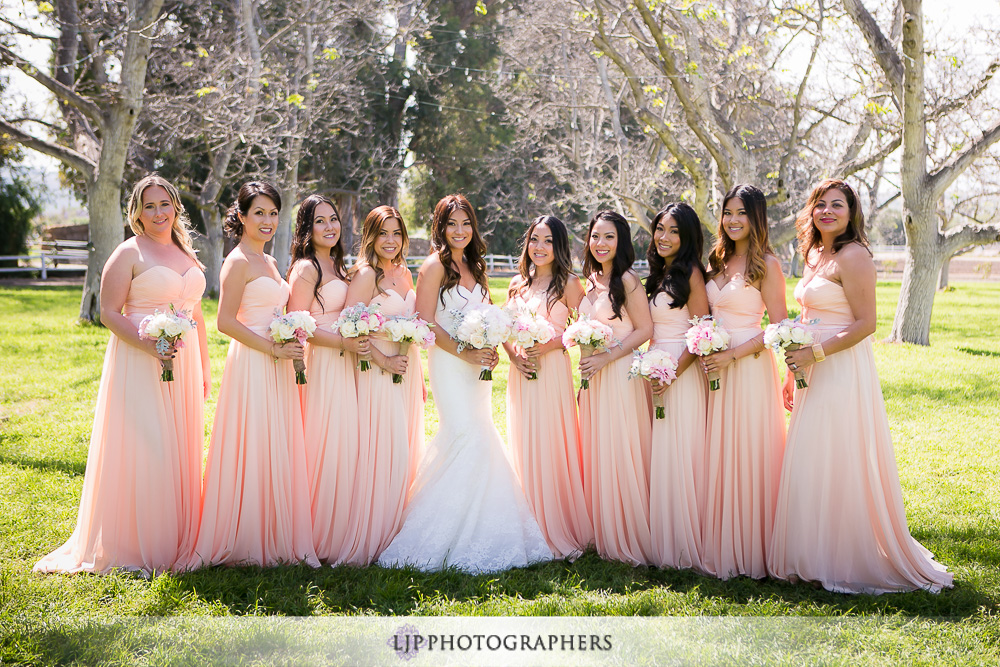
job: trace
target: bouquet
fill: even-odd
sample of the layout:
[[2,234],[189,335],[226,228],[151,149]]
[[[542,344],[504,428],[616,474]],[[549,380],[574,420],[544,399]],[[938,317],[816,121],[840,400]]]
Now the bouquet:
[[[435,342],[435,335],[431,330],[432,325],[416,316],[410,317],[399,316],[392,318],[385,322],[383,328],[389,340],[399,344],[399,354],[407,355],[411,344],[415,344],[421,347],[428,347]],[[402,382],[403,376],[399,374],[393,373],[392,378],[393,383],[398,384]]]
[[[306,311],[292,311],[283,315],[276,314],[275,319],[270,323],[268,332],[271,338],[277,343],[282,344],[294,340],[303,345],[306,339],[313,336],[317,326],[315,319]],[[293,359],[293,364],[295,371],[296,384],[306,384],[305,365],[303,359]]]
[[[575,344],[580,346],[581,358],[586,358],[606,349],[614,342],[613,330],[607,325],[586,315],[576,313],[576,319],[564,331],[562,339],[564,346],[568,347]],[[581,381],[581,389],[589,389],[589,380],[584,377]]]
[[[381,330],[387,319],[379,312],[378,306],[366,306],[360,303],[342,310],[340,317],[335,324],[341,336],[345,338],[356,338],[376,333]],[[358,369],[363,372],[369,370],[371,366],[369,355],[362,355],[359,360]]]
[[[686,333],[686,342],[687,348],[693,355],[704,356],[727,349],[730,343],[730,335],[714,319],[710,314],[700,318],[694,318],[690,320],[692,326]],[[720,375],[716,370],[708,374],[710,391],[718,390],[720,386]]]
[[[169,312],[162,312],[156,309],[153,315],[146,316],[139,324],[138,332],[141,339],[156,340],[155,349],[161,355],[167,354],[170,350],[185,347],[182,338],[185,333],[194,329],[197,323],[184,312],[176,312],[170,303]],[[174,381],[173,366],[173,359],[161,359],[161,381],[168,382]]]
[[[763,342],[777,354],[783,354],[785,350],[793,351],[813,343],[813,336],[798,316],[794,320],[786,318],[779,323],[772,323],[765,328]],[[803,370],[797,368],[793,371],[796,379],[796,387],[801,389],[808,387]]]
[[[664,384],[669,385],[676,379],[677,360],[666,351],[652,348],[644,352],[636,351],[633,355],[633,360],[628,375],[628,379],[639,377],[657,381]],[[663,399],[663,395],[653,393],[653,400],[656,419],[665,419],[665,414]]]
[[[510,312],[512,319],[512,330],[511,341],[523,348],[531,347],[537,344],[545,344],[552,340],[556,335],[554,327],[548,320],[523,306],[514,308]],[[528,379],[537,379],[537,370]]]
[[[497,306],[490,304],[484,304],[465,311],[454,310],[450,311],[456,321],[456,329],[453,337],[458,343],[459,352],[468,347],[477,349],[494,348],[505,342],[511,337],[512,323],[507,313]],[[482,366],[479,379],[486,381],[492,380],[492,369]]]

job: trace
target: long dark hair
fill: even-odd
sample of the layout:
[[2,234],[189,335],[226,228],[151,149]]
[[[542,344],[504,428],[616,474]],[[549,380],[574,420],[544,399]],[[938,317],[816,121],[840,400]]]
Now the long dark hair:
[[818,184],[812,192],[804,208],[798,213],[796,221],[798,248],[806,263],[812,249],[822,247],[823,242],[813,220],[813,212],[819,200],[831,190],[837,189],[844,194],[849,210],[849,223],[847,229],[834,240],[832,250],[834,254],[847,244],[857,242],[867,249],[870,255],[869,243],[864,227],[864,216],[859,198],[855,190],[843,180],[835,179],[827,179]]
[[352,273],[364,265],[371,266],[375,272],[376,291],[380,294],[385,293],[379,285],[384,273],[383,269],[379,266],[378,257],[375,250],[375,244],[386,221],[393,219],[399,220],[402,239],[401,246],[396,256],[391,262],[396,265],[405,265],[405,259],[409,245],[409,241],[405,223],[400,213],[396,208],[386,205],[381,205],[369,212],[364,222],[359,252],[359,261],[352,270]]
[[[552,236],[553,258],[551,281],[546,291],[547,307],[550,308],[563,297],[568,279],[572,273],[572,258],[570,250],[568,233],[565,224],[558,218],[554,216],[539,216],[530,223],[522,239],[522,251],[518,265],[519,273],[524,280],[519,290],[529,290],[535,278],[532,270],[534,264],[530,257],[528,243],[535,228],[543,224],[547,226]],[[514,290],[509,290],[508,298],[514,296]]]
[[[297,214],[291,249],[291,261],[286,278],[290,277],[293,268],[296,262],[303,259],[310,261],[315,268],[318,276],[314,289],[314,297],[323,309],[323,301],[320,295],[323,273],[322,268],[316,256],[312,240],[316,208],[322,204],[327,204],[333,209],[335,217],[340,220],[339,212],[336,206],[328,197],[318,194],[312,194],[305,198],[299,206]],[[330,253],[334,263],[335,275],[342,280],[346,278],[346,269],[344,261],[343,237],[341,233],[336,244],[331,248]]]
[[242,238],[244,226],[238,215],[247,215],[254,199],[258,196],[264,196],[270,199],[280,212],[281,204],[280,192],[271,184],[264,181],[249,181],[242,185],[234,202],[228,209],[223,222],[223,229],[226,234],[237,242]]
[[667,226],[668,218],[672,219],[677,228],[681,244],[680,248],[668,266],[665,259],[657,252],[655,241],[651,239],[647,254],[650,270],[645,286],[648,299],[652,302],[661,291],[665,293],[673,300],[669,303],[671,308],[682,308],[687,304],[690,294],[690,278],[693,271],[698,270],[704,277],[705,271],[701,261],[704,240],[701,221],[694,209],[685,202],[670,203],[655,215],[651,225],[651,234],[655,235],[658,227]]
[[594,226],[599,222],[604,221],[612,223],[616,229],[616,250],[609,279],[609,291],[613,312],[613,318],[622,319],[621,311],[625,304],[627,295],[623,279],[624,274],[630,270],[635,260],[635,253],[632,245],[629,225],[623,216],[614,211],[607,210],[597,212],[590,221],[587,233],[587,240],[584,246],[583,265],[583,271],[589,282],[592,274],[600,271],[602,267],[590,251],[590,239]]
[[747,284],[751,284],[763,278],[766,272],[766,254],[774,254],[769,244],[766,199],[761,189],[749,184],[737,184],[725,195],[720,213],[716,241],[709,257],[711,268],[711,277],[724,272],[726,264],[735,252],[735,242],[730,239],[724,228],[723,221],[723,212],[731,199],[737,198],[741,199],[750,224],[749,245],[745,264],[744,279]]
[[441,288],[440,297],[443,303],[443,292],[460,284],[461,274],[453,265],[452,249],[447,242],[445,232],[450,215],[457,210],[465,211],[472,225],[472,238],[464,250],[463,254],[476,282],[483,287],[488,297],[490,293],[486,270],[486,262],[484,256],[487,250],[487,246],[480,233],[476,215],[468,199],[461,194],[452,194],[441,199],[435,207],[432,218],[431,231],[432,246],[438,253],[445,270],[445,278]]

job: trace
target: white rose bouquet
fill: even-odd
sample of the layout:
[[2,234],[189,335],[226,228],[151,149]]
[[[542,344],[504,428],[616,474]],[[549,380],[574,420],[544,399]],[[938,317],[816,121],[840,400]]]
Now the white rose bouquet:
[[[510,340],[524,349],[539,344],[546,344],[556,336],[555,328],[548,320],[524,306],[514,306],[509,309],[509,313],[512,319],[512,332]],[[528,379],[537,379],[537,370]]]
[[[384,324],[383,329],[389,340],[399,344],[399,354],[407,355],[411,344],[426,348],[434,344],[436,335],[431,330],[432,325],[416,316],[408,317],[399,316],[388,319]],[[398,384],[402,382],[404,376],[393,373],[392,378],[393,383]]]
[[[140,338],[150,340],[156,340],[155,349],[159,354],[164,355],[175,349],[184,348],[184,343],[182,338],[185,333],[196,328],[196,323],[185,311],[177,312],[171,303],[168,312],[154,311],[153,315],[146,316],[139,324],[138,331]],[[161,359],[161,381],[168,382],[174,381],[173,366],[173,359]]]
[[[687,349],[693,354],[699,356],[706,356],[712,353],[728,349],[731,337],[729,333],[725,331],[710,314],[700,318],[694,318],[690,320],[692,326],[686,333],[686,341]],[[720,386],[720,376],[718,372],[710,372],[708,376],[709,382],[709,389],[713,391],[718,390]]]
[[[491,304],[483,304],[464,311],[452,310],[451,313],[455,319],[456,327],[453,337],[458,343],[459,352],[468,347],[479,349],[494,348],[509,340],[512,332],[512,321],[508,314],[498,307]],[[492,380],[492,368],[482,367],[479,379],[486,381]]]
[[[283,315],[276,313],[275,319],[270,323],[268,331],[270,337],[277,343],[281,344],[295,340],[302,344],[308,338],[313,336],[317,326],[315,319],[306,311],[292,311]],[[306,384],[305,365],[303,359],[293,359],[293,365],[295,372],[296,384]]]
[[[785,350],[793,351],[805,346],[810,345],[814,342],[812,334],[801,321],[799,316],[793,320],[787,318],[778,323],[772,323],[765,328],[763,341],[765,345],[771,348],[775,353],[783,356]],[[794,374],[797,389],[809,387],[802,369],[795,369]]]
[[[341,336],[345,338],[356,338],[374,334],[380,331],[385,324],[386,318],[381,314],[377,305],[367,306],[360,303],[342,310],[340,317],[335,324]],[[360,357],[358,368],[362,372],[370,370],[371,365],[369,356],[365,355]]]
[[[614,341],[613,330],[607,325],[586,315],[576,312],[575,319],[565,330],[562,337],[563,345],[568,348],[572,345],[579,345],[582,358],[591,356],[610,347]],[[581,389],[589,389],[589,380],[584,377],[581,381]]]
[[[659,349],[651,348],[644,352],[636,351],[633,355],[633,359],[627,378],[632,379],[639,377],[669,385],[676,379],[677,360],[667,352]],[[662,394],[653,394],[653,401],[656,419],[665,419],[665,412]]]

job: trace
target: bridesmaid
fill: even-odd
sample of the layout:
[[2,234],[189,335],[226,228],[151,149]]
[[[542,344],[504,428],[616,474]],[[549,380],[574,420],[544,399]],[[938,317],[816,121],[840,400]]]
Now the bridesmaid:
[[344,559],[350,518],[351,496],[358,460],[358,412],[355,373],[351,357],[344,355],[344,350],[366,354],[368,350],[368,337],[342,339],[334,326],[346,302],[348,287],[339,215],[332,201],[325,196],[314,194],[306,198],[299,206],[291,253],[289,311],[308,310],[318,323],[317,329],[306,345],[305,359],[308,372],[308,383],[299,387],[302,406],[305,450],[312,512],[313,539],[318,559],[324,562],[337,563]]
[[682,202],[668,204],[652,221],[652,238],[647,254],[650,270],[646,285],[653,325],[653,336],[650,347],[664,350],[678,360],[677,378],[670,386],[654,383],[653,392],[664,395],[665,419],[653,419],[650,479],[650,525],[652,540],[652,563],[660,567],[702,569],[701,518],[704,512],[707,390],[704,375],[692,366],[695,357],[686,349],[685,336],[691,318],[707,315],[709,311],[704,268],[701,262],[703,238],[701,221],[692,207]]
[[952,585],[952,576],[909,533],[888,422],[870,339],[876,328],[876,272],[864,230],[864,218],[856,191],[841,180],[825,180],[816,187],[797,219],[799,249],[805,260],[804,277],[794,290],[806,321],[819,319],[811,328],[816,344],[785,354],[790,370],[805,369],[809,387],[794,392],[791,371],[786,375],[786,407],[793,410],[782,471],[774,531],[768,561],[772,575],[783,579],[813,581],[834,592],[875,594],[922,589],[937,592]]
[[[358,467],[351,503],[352,529],[350,549],[345,552],[344,562],[365,566],[375,560],[399,530],[409,487],[423,443],[423,381],[418,348],[412,345],[407,355],[399,355],[399,345],[376,336],[370,350],[374,368],[357,374],[360,439]],[[407,231],[400,212],[391,206],[379,206],[370,212],[364,222],[358,263],[352,270],[352,279],[347,295],[347,304],[377,305],[385,317],[414,316],[416,299],[412,277],[405,260],[408,243]],[[391,374],[403,375],[402,384],[392,384]]]
[[217,324],[220,332],[231,337],[218,400],[206,468],[200,532],[190,566],[223,564],[267,566],[300,562],[318,566],[311,533],[309,490],[303,441],[301,410],[291,360],[303,357],[303,346],[296,342],[277,344],[268,337],[267,330],[276,313],[284,311],[290,290],[278,271],[274,258],[264,253],[264,245],[273,238],[279,221],[280,194],[267,182],[244,183],[224,222],[225,231],[239,243],[223,262]]
[[721,388],[709,393],[708,410],[706,509],[703,521],[703,562],[705,570],[725,580],[739,574],[761,579],[767,575],[766,552],[770,544],[785,435],[778,368],[772,354],[760,354],[764,349],[761,323],[765,308],[772,323],[787,318],[784,278],[780,262],[770,250],[765,196],[755,185],[736,185],[725,196],[716,241],[709,258],[711,266],[707,288],[709,306],[718,323],[731,334],[730,348],[702,358],[704,372],[718,371],[721,375]]
[[[514,466],[534,515],[555,557],[573,560],[593,541],[593,527],[583,490],[581,445],[571,366],[560,339],[570,311],[578,308],[583,297],[583,287],[573,271],[568,235],[564,222],[553,216],[540,216],[531,223],[525,234],[518,275],[512,278],[508,290],[508,302],[544,316],[556,330],[556,335],[550,342],[522,349],[510,343],[504,345],[511,362],[507,388],[508,439]],[[534,371],[536,379],[529,379]]]
[[591,218],[582,268],[587,276],[587,291],[579,311],[601,321],[613,328],[616,344],[608,350],[579,360],[580,376],[589,379],[589,389],[580,391],[580,419],[584,458],[584,488],[592,511],[597,551],[603,557],[637,565],[651,562],[653,556],[649,522],[649,472],[651,437],[651,406],[647,383],[627,380],[633,351],[649,339],[652,331],[649,308],[639,278],[630,268],[634,261],[629,225],[621,215],[612,211],[601,211]]
[[[76,528],[65,544],[39,561],[33,568],[35,572],[108,572],[116,568],[148,573],[172,569],[187,555],[197,534],[201,486],[201,460],[204,436],[203,404],[211,384],[201,298],[205,285],[203,268],[192,247],[186,215],[175,187],[155,173],[140,180],[134,187],[128,202],[128,219],[135,236],[118,246],[103,269],[101,285],[101,322],[111,330],[100,383]],[[137,327],[145,316],[171,308],[190,313],[198,328],[184,335],[184,346],[159,355],[154,341],[140,338]],[[174,359],[174,382],[161,382],[161,360]]]

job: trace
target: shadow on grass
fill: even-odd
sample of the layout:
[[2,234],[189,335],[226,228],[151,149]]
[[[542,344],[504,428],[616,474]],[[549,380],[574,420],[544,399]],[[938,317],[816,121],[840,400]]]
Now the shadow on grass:
[[28,457],[12,455],[4,453],[0,453],[0,465],[7,464],[17,466],[23,468],[31,468],[44,472],[51,471],[60,472],[72,476],[80,476],[84,475],[86,469],[86,465],[85,461],[70,461],[58,459],[37,459]]

